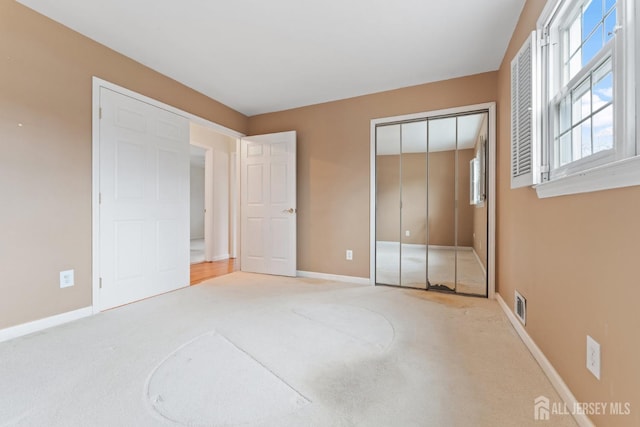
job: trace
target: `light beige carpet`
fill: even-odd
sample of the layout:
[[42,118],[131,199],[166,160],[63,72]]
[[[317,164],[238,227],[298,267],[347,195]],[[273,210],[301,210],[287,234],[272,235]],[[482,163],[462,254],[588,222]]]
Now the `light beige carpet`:
[[[0,344],[0,425],[5,426],[336,426],[535,426],[534,399],[541,395],[561,401],[494,301],[415,290],[364,286],[308,279],[298,279],[235,273],[199,285],[136,303],[42,332]],[[553,426],[575,425],[571,417],[554,416]]]
[[430,246],[427,253],[426,245],[402,244],[402,253],[400,253],[400,243],[394,242],[378,241],[376,247],[376,282],[382,284],[423,289],[427,287],[427,275],[430,284],[444,286],[459,293],[487,296],[487,286],[486,275],[482,265],[471,247],[458,247],[457,251],[453,248],[448,247]]

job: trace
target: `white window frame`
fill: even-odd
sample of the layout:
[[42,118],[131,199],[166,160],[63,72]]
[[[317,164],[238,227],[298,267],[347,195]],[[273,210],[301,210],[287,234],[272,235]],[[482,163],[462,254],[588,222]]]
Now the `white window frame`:
[[[541,124],[542,130],[540,139],[542,155],[541,169],[544,173],[541,184],[534,186],[540,198],[603,190],[636,185],[640,185],[640,142],[637,131],[640,121],[636,116],[637,104],[640,99],[640,89],[636,87],[636,74],[640,69],[640,55],[635,54],[635,46],[640,46],[640,34],[638,27],[640,12],[634,5],[635,0],[618,0],[617,10],[619,27],[612,42],[614,85],[614,149],[605,151],[574,161],[555,170],[549,175],[549,168],[553,146],[554,115],[549,86],[551,81],[558,81],[559,75],[549,76],[551,68],[556,73],[560,73],[560,67],[556,65],[560,58],[550,54],[550,46],[559,41],[554,38],[558,35],[548,31],[549,25],[556,15],[561,16],[560,20],[574,10],[579,0],[548,0],[537,24],[539,65],[536,78],[540,85]],[[602,52],[589,63],[593,65],[604,57]],[[586,74],[583,69],[572,81],[579,81]],[[554,66],[549,68],[549,61]]]

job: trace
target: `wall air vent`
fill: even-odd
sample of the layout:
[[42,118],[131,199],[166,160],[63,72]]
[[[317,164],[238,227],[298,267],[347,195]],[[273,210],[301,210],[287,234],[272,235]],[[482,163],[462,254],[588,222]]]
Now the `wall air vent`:
[[517,291],[515,291],[514,307],[514,311],[516,315],[522,324],[526,326],[526,299]]

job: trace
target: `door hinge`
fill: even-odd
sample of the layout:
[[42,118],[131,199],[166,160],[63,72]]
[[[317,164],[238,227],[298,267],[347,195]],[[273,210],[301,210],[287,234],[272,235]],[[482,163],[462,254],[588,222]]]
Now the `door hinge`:
[[99,107],[99,119],[102,119],[102,109],[103,108]]
[[102,202],[102,196],[100,191],[99,193],[99,197],[98,198],[99,200],[98,201],[100,205]]
[[102,279],[100,276],[99,281],[99,288],[102,289]]

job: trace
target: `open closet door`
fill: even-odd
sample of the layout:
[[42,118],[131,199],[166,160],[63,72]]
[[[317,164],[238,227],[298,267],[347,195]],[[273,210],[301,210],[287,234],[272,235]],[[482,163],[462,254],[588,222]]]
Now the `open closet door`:
[[296,147],[296,131],[253,136],[242,138],[241,150],[241,271],[288,276],[296,276]]

